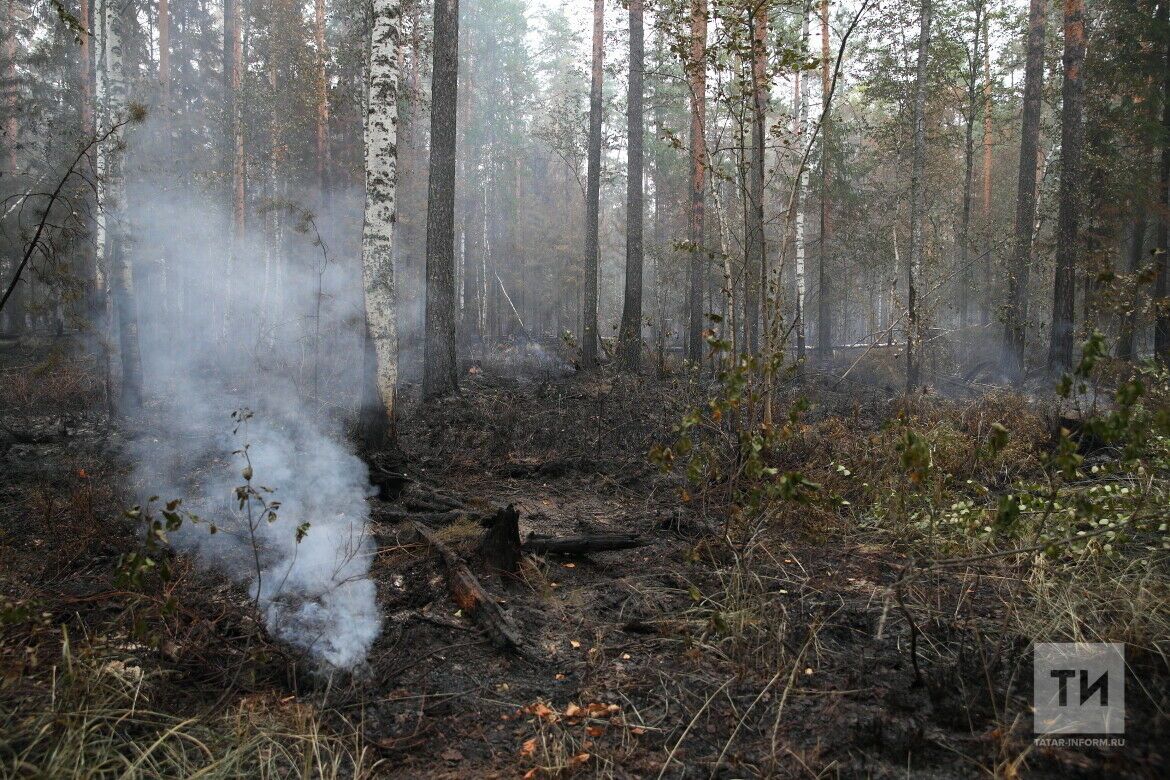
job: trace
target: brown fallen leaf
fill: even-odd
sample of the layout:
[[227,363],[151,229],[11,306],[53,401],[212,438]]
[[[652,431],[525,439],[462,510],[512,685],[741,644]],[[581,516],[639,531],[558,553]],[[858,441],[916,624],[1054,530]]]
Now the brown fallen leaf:
[[523,743],[519,754],[523,757],[529,757],[534,755],[536,748],[537,739],[534,737],[527,740]]
[[586,730],[587,734],[592,737],[601,737],[604,733],[604,728],[597,726],[589,726]]
[[464,757],[461,752],[453,748],[449,748],[441,753],[441,756],[445,761],[454,762],[462,761]]
[[583,712],[582,708],[575,703],[568,704],[564,713],[565,716],[570,718],[579,717]]
[[535,716],[542,720],[548,720],[553,723],[559,717],[557,712],[542,701],[538,701],[525,708],[526,712]]
[[587,763],[591,756],[588,752],[582,752],[573,757],[570,763],[575,764],[582,764]]

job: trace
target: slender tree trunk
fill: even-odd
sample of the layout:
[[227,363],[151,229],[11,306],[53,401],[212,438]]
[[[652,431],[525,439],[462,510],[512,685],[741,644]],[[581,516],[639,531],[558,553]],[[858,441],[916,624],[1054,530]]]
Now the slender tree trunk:
[[972,190],[974,174],[974,126],[978,104],[978,81],[981,64],[980,56],[983,4],[982,0],[975,0],[974,37],[968,74],[968,103],[965,121],[964,173],[963,200],[959,239],[959,313],[960,343],[965,351],[971,340],[968,331],[969,323],[970,295],[973,284],[973,275],[970,260],[970,231],[973,195]]
[[820,245],[818,275],[818,327],[817,352],[822,359],[833,356],[832,301],[831,282],[826,263],[832,231],[829,197],[829,161],[832,139],[832,127],[829,100],[831,86],[830,67],[831,59],[829,13],[829,0],[821,0],[820,7],[822,60],[821,62],[822,92],[821,162]]
[[0,88],[3,92],[3,109],[5,116],[3,131],[5,154],[5,167],[11,175],[15,176],[19,173],[18,150],[20,129],[18,118],[20,99],[20,92],[17,78],[16,61],[18,50],[16,0],[0,0],[4,6],[4,32],[0,33],[4,41],[0,49]]
[[1057,234],[1056,268],[1053,298],[1053,319],[1048,364],[1051,371],[1064,371],[1072,366],[1077,257],[1079,253],[1079,228],[1081,159],[1083,135],[1083,91],[1081,70],[1085,54],[1084,19],[1084,0],[1064,0],[1064,82],[1062,88],[1061,169]]
[[920,330],[921,320],[918,296],[924,247],[924,234],[923,227],[926,212],[925,175],[926,137],[925,126],[928,62],[931,33],[932,0],[921,0],[920,24],[913,118],[913,152],[911,186],[910,251],[908,269],[907,392],[911,392],[919,385],[921,357],[918,353],[922,342]]
[[80,102],[79,106],[82,137],[90,137],[95,133],[94,118],[92,59],[91,40],[94,36],[91,27],[90,0],[79,0],[79,23],[85,32],[79,36],[79,69],[78,78]]
[[[806,359],[806,263],[805,210],[808,182],[808,165],[800,167],[795,199],[795,276],[796,294],[794,322],[797,341],[797,357],[802,365]],[[808,122],[808,76],[806,71],[798,70],[794,77],[794,119],[796,123],[795,135],[803,141]],[[809,38],[809,15],[811,10],[807,3],[803,9],[801,27],[801,51],[807,50]]]
[[[171,17],[169,5],[169,0],[158,0],[157,16],[158,38],[158,75],[160,94],[160,106],[164,131],[164,142],[169,147],[170,98],[171,82],[170,52],[171,46]],[[86,0],[82,0],[83,6]]]
[[639,372],[642,349],[641,331],[643,286],[643,228],[644,154],[643,77],[645,53],[644,47],[643,0],[629,0],[630,51],[629,94],[627,104],[627,132],[628,140],[626,271],[619,353],[623,367],[634,373]]
[[1039,137],[1044,67],[1044,51],[1046,20],[1046,0],[1030,0],[1028,37],[1025,69],[1024,102],[1021,131],[1021,147],[1013,249],[1008,275],[1008,293],[1004,340],[1006,369],[1016,381],[1023,375],[1028,311],[1028,286],[1036,208],[1037,170],[1039,163]]
[[454,276],[454,204],[455,186],[456,120],[458,97],[459,0],[436,0],[434,12],[434,29],[431,116],[431,149],[428,200],[426,256],[426,299],[423,395],[428,398],[445,395],[457,390]]
[[766,254],[764,229],[765,139],[767,106],[769,102],[766,41],[768,26],[767,3],[757,2],[749,13],[751,29],[752,120],[752,142],[748,192],[747,228],[745,290],[747,341],[745,348],[750,354],[758,354],[760,322],[764,318],[766,334]]
[[326,36],[326,9],[325,0],[315,0],[315,12],[314,27],[316,51],[317,108],[316,115],[316,154],[317,182],[320,189],[320,196],[323,204],[328,204],[330,186],[329,175],[332,165],[329,138],[329,104],[327,63],[328,55]]
[[[1126,271],[1132,281],[1135,278],[1141,267],[1147,227],[1147,208],[1144,199],[1137,204],[1137,212],[1131,227],[1132,236],[1128,249]],[[1129,301],[1122,316],[1116,357],[1123,360],[1133,360],[1135,355],[1135,337],[1137,310],[1141,296],[1140,285],[1135,284],[1133,298]]]
[[[87,139],[93,137],[96,132],[94,121],[94,90],[92,60],[92,42],[95,38],[91,21],[90,0],[80,0],[78,18],[84,32],[79,36],[79,70],[78,75],[79,97],[79,110],[82,138]],[[86,295],[83,304],[87,314],[92,318],[97,314],[97,308],[101,300],[95,285],[100,276],[98,268],[98,257],[92,242],[83,240],[79,251],[82,277],[86,283]],[[82,197],[86,202],[92,204],[88,190]]]
[[[124,130],[118,130],[107,142],[111,148],[108,160],[105,210],[108,214],[109,238],[107,245],[108,265],[112,274],[122,372],[121,404],[124,411],[132,411],[141,405],[142,375],[133,269],[128,246],[128,215],[124,169]],[[119,121],[127,107],[126,85],[124,65],[124,41],[136,19],[132,4],[118,4],[111,0],[103,3],[106,33],[104,37],[107,89],[107,127]]]
[[231,209],[230,228],[231,242],[227,260],[227,284],[225,292],[223,328],[226,335],[233,308],[234,285],[230,282],[243,251],[245,224],[245,161],[242,82],[243,54],[243,0],[225,0],[225,107],[227,111],[228,158],[230,165],[229,185]]
[[696,367],[701,365],[703,350],[702,338],[704,271],[704,203],[706,171],[705,165],[706,153],[705,139],[707,0],[691,0],[691,35],[687,71],[691,107],[690,126],[690,194],[688,208],[688,241],[690,245],[688,315],[688,360]]
[[[1170,301],[1166,300],[1170,282],[1170,42],[1166,42],[1165,67],[1163,74],[1162,119],[1162,142],[1158,188],[1158,201],[1161,206],[1157,231],[1156,270],[1154,298],[1155,304],[1159,307],[1155,323],[1154,342],[1155,356],[1164,364],[1170,364]],[[1170,1],[1162,0],[1158,8],[1159,29],[1165,36],[1170,25]]]
[[582,352],[582,368],[589,369],[596,367],[598,360],[598,280],[600,182],[602,107],[604,0],[594,0],[593,12],[592,67],[590,102],[586,204],[585,242],[583,264],[583,305],[581,338]]
[[986,13],[983,22],[983,97],[981,226],[984,236],[982,244],[982,256],[979,264],[982,271],[980,303],[980,328],[989,326],[992,295],[992,249],[993,245],[992,216],[992,203],[993,149],[992,145],[993,123],[993,87],[991,77],[990,61],[989,26]]
[[362,239],[362,266],[366,327],[364,358],[364,381],[361,402],[361,438],[367,451],[382,449],[393,442],[393,421],[398,364],[398,344],[393,246],[396,205],[396,193],[398,72],[396,54],[400,33],[400,0],[374,0],[371,39],[369,53],[367,106],[364,126],[365,164],[365,206]]
[[[0,104],[5,118],[0,138],[4,151],[4,163],[0,165],[1,175],[16,180],[20,174],[18,148],[20,141],[20,127],[18,117],[21,99],[16,67],[16,61],[19,45],[17,35],[16,0],[0,0],[4,9],[0,19],[3,29],[0,34],[3,39],[0,49]],[[25,298],[29,283],[26,275],[22,275],[13,291],[5,312],[9,333],[16,336],[23,332],[25,323]],[[4,268],[2,277],[6,282],[10,274],[16,274],[16,258],[13,257],[12,269]]]

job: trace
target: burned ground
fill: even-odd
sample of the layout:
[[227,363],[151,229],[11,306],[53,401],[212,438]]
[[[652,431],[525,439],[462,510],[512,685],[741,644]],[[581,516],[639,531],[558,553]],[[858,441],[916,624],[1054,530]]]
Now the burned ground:
[[[171,557],[172,576],[136,587],[114,581],[119,558],[139,543],[122,510],[134,493],[119,455],[127,430],[90,411],[101,396],[85,363],[42,351],[7,354],[1,555],[3,612],[0,773],[13,776],[44,774],[49,751],[99,762],[92,774],[178,774],[210,767],[209,774],[472,776],[918,776],[925,777],[1158,775],[1165,767],[1165,660],[1135,647],[1130,664],[1146,684],[1131,689],[1127,749],[1079,751],[1033,747],[1029,708],[1032,639],[1019,632],[1020,614],[1036,597],[1022,556],[926,572],[893,590],[915,551],[873,520],[865,502],[877,493],[893,420],[948,420],[959,434],[934,456],[961,487],[973,445],[995,420],[1012,418],[1017,448],[984,481],[1008,486],[1048,442],[1044,412],[1012,396],[903,400],[869,376],[860,387],[812,376],[783,390],[780,407],[804,396],[814,401],[773,463],[781,470],[799,467],[821,489],[807,501],[775,505],[749,526],[719,484],[697,492],[676,470],[663,472],[646,456],[710,389],[680,376],[630,378],[604,370],[586,375],[476,363],[456,397],[421,404],[408,387],[399,432],[408,484],[439,492],[466,507],[431,527],[502,604],[525,641],[522,654],[498,649],[449,597],[446,565],[406,519],[435,517],[406,494],[375,499],[376,580],[386,622],[365,669],[355,676],[315,677],[304,660],[267,637],[242,590]],[[494,573],[479,553],[480,516],[511,504],[520,512],[520,536],[634,533],[645,543],[633,549],[574,556],[524,555],[518,575]],[[914,621],[921,680],[916,683],[908,619]]]

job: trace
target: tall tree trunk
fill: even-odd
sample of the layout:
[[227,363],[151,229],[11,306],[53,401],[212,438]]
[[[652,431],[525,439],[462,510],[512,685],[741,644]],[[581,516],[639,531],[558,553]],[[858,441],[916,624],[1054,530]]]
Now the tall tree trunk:
[[822,89],[822,106],[820,191],[820,250],[818,260],[818,329],[817,351],[822,360],[833,355],[832,303],[831,282],[826,263],[832,230],[829,197],[829,160],[832,138],[832,127],[829,100],[831,86],[830,71],[831,54],[830,43],[829,0],[821,0],[820,9],[822,58],[821,63]]
[[1028,309],[1028,286],[1036,208],[1037,170],[1039,163],[1039,137],[1044,67],[1044,51],[1046,20],[1046,0],[1030,0],[1028,37],[1025,70],[1024,99],[1021,133],[1021,148],[1012,259],[1008,271],[1008,292],[1004,339],[1005,367],[1015,380],[1023,375]]
[[688,241],[690,245],[688,312],[688,359],[696,368],[701,365],[703,349],[702,337],[704,278],[704,218],[706,166],[705,122],[707,9],[707,0],[691,0],[690,50],[687,65],[687,73],[690,96],[690,194],[688,206]]
[[[809,175],[808,166],[804,165],[800,169],[794,202],[795,216],[795,276],[796,294],[794,324],[797,341],[797,357],[802,365],[806,358],[806,274],[805,207]],[[794,76],[794,119],[796,123],[795,135],[802,139],[807,129],[808,117],[808,76],[806,71],[798,70]],[[811,9],[807,2],[802,11],[801,34],[801,51],[807,50],[809,38],[809,16]]]
[[[79,71],[78,75],[79,95],[79,111],[82,139],[92,138],[96,131],[94,120],[94,113],[92,53],[92,41],[96,39],[91,22],[90,0],[80,0],[78,17],[80,25],[84,31],[79,38]],[[83,241],[79,250],[81,261],[82,275],[87,287],[84,305],[90,317],[95,317],[101,299],[96,286],[101,274],[98,268],[98,256],[91,241]],[[87,191],[83,198],[92,204]]]
[[367,106],[364,126],[365,164],[365,206],[362,236],[362,269],[366,326],[364,357],[364,379],[361,402],[361,438],[367,451],[375,451],[393,443],[393,420],[398,363],[398,347],[393,247],[396,200],[398,70],[396,55],[400,32],[400,0],[374,0],[373,19],[369,52]]
[[[0,0],[4,9],[0,16],[3,29],[0,34],[3,39],[0,49],[0,112],[5,116],[0,139],[4,152],[4,161],[0,168],[0,176],[9,176],[14,182],[19,176],[19,157],[18,152],[20,128],[18,117],[21,99],[16,67],[16,62],[19,46],[17,35],[16,0]],[[4,315],[9,331],[12,335],[18,335],[24,330],[25,318],[25,300],[29,275],[23,275],[17,281],[5,310]],[[17,273],[17,259],[13,257],[10,269],[0,265],[1,273],[6,285],[9,276]]]
[[[1133,360],[1135,355],[1135,334],[1138,308],[1141,295],[1140,285],[1135,284],[1132,299],[1128,302],[1122,315],[1117,350],[1117,358],[1124,360]],[[1135,279],[1141,267],[1147,226],[1147,208],[1144,198],[1137,204],[1137,212],[1131,227],[1131,239],[1128,249],[1126,271],[1131,280]]]
[[[132,411],[141,405],[142,375],[133,269],[128,244],[128,215],[124,169],[124,129],[114,133],[107,142],[109,149],[105,210],[108,214],[107,264],[111,271],[118,328],[118,341],[122,366],[121,404],[124,411]],[[136,19],[134,6],[129,3],[116,4],[114,0],[105,0],[102,7],[106,32],[104,38],[107,93],[107,128],[121,120],[127,109],[126,82],[124,64],[124,41]]]
[[317,103],[316,120],[316,164],[317,180],[322,204],[327,205],[329,201],[331,158],[329,139],[329,104],[327,62],[328,54],[326,39],[326,11],[325,0],[315,0],[315,12],[314,27],[316,51],[316,99]]
[[991,77],[988,15],[984,14],[983,23],[983,96],[981,226],[984,235],[980,263],[981,270],[980,323],[981,328],[989,325],[992,295],[992,253],[993,241],[991,201],[992,193],[993,159],[992,137],[993,129],[993,87]]
[[[1170,282],[1170,42],[1166,42],[1165,67],[1163,71],[1162,119],[1162,142],[1158,189],[1158,201],[1161,207],[1157,233],[1156,266],[1154,301],[1159,308],[1155,323],[1154,342],[1155,355],[1164,364],[1170,364],[1170,301],[1166,300]],[[1169,39],[1168,30],[1170,26],[1170,0],[1162,0],[1158,7],[1159,31]]]
[[643,289],[644,155],[643,77],[645,53],[644,49],[643,0],[629,0],[630,51],[629,94],[627,104],[627,133],[628,139],[626,271],[619,354],[623,368],[635,373],[639,372],[642,349],[641,330]]
[[766,3],[757,2],[749,13],[751,30],[752,120],[752,143],[749,173],[747,224],[745,295],[747,338],[745,349],[752,354],[759,353],[759,333],[761,317],[766,321],[766,293],[767,275],[765,267],[764,200],[765,173],[764,168],[767,105],[769,101],[766,40],[768,24]]
[[3,111],[4,115],[3,138],[5,150],[5,168],[14,178],[18,173],[18,162],[19,126],[18,115],[20,104],[20,92],[17,78],[16,61],[19,47],[17,27],[16,0],[2,0],[5,11],[3,17],[4,24],[3,43],[0,49],[0,89],[3,95]]
[[435,0],[431,117],[431,148],[428,199],[426,251],[426,298],[423,395],[428,398],[444,395],[457,390],[454,276],[454,216],[456,133],[456,120],[458,97],[459,0]]
[[1062,88],[1061,169],[1057,234],[1056,268],[1053,297],[1053,319],[1048,364],[1051,371],[1063,371],[1072,366],[1073,336],[1077,257],[1079,253],[1079,222],[1081,161],[1083,134],[1083,91],[1081,70],[1085,54],[1084,19],[1084,0],[1064,0],[1064,80]]
[[79,111],[83,138],[88,138],[95,133],[94,118],[93,91],[92,56],[91,41],[94,36],[91,27],[90,0],[80,0],[78,17],[80,25],[85,32],[79,36],[79,68],[78,79],[80,100]]
[[932,0],[922,0],[913,114],[913,152],[911,186],[910,251],[908,269],[907,393],[912,391],[919,385],[921,357],[918,353],[922,342],[920,330],[921,320],[918,296],[924,247],[924,224],[926,207],[925,180],[926,133],[925,122],[928,62],[931,32]]
[[974,37],[968,73],[968,102],[965,120],[964,174],[963,199],[959,239],[959,313],[960,343],[965,351],[970,342],[969,325],[970,296],[973,283],[973,275],[970,260],[970,230],[973,194],[972,189],[974,173],[974,126],[978,104],[978,81],[981,64],[980,57],[983,5],[982,0],[974,2]]
[[158,63],[158,75],[160,94],[160,107],[162,111],[162,118],[165,128],[169,123],[171,77],[170,72],[170,54],[171,22],[169,4],[169,0],[158,0],[157,17],[159,58]]
[[233,307],[234,287],[230,282],[243,249],[245,225],[245,160],[242,83],[243,61],[243,0],[225,0],[225,106],[227,110],[228,156],[230,163],[230,195],[231,211],[230,226],[231,242],[227,260],[227,277],[229,281],[225,292],[224,313],[224,329],[226,333]]
[[599,227],[603,60],[604,0],[594,0],[593,9],[592,66],[590,101],[586,203],[585,242],[583,264],[583,303],[581,341],[582,349],[582,367],[589,370],[598,364],[598,281]]

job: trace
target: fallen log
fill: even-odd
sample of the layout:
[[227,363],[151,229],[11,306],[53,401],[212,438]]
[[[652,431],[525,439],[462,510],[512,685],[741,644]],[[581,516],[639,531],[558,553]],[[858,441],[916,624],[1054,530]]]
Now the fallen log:
[[515,652],[522,656],[529,655],[512,620],[499,606],[494,597],[485,590],[460,556],[440,540],[431,529],[419,522],[413,522],[414,529],[442,556],[446,568],[449,588],[453,600],[463,613],[479,625],[497,647]]
[[440,526],[449,525],[465,519],[470,519],[476,522],[481,522],[487,516],[482,513],[463,510],[433,511],[413,511],[394,508],[382,505],[374,507],[371,513],[373,519],[380,522],[389,523],[406,523],[421,522],[431,526]]
[[423,511],[450,511],[454,510],[467,511],[468,507],[463,500],[424,486],[416,482],[412,482],[405,487],[402,494],[402,498],[408,509]]
[[528,537],[521,546],[521,551],[539,554],[554,554],[563,555],[580,554],[627,549],[643,546],[647,542],[639,536],[631,534],[605,534],[559,537],[539,536],[531,532]]

